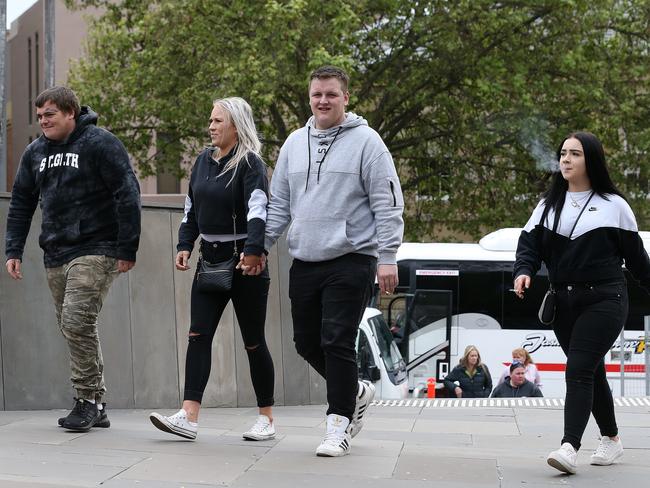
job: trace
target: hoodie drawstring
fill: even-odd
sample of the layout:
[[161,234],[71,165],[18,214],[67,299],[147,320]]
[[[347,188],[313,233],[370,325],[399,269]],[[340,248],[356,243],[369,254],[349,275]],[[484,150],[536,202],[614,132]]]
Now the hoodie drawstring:
[[[339,126],[339,127],[333,139],[322,158],[320,161],[317,161],[318,165],[317,180],[317,184],[319,183],[320,173],[321,168],[324,161],[335,141],[342,130],[343,126]],[[307,127],[308,131],[308,168],[305,189],[307,191],[310,171],[311,165],[311,157],[310,134],[310,126]]]

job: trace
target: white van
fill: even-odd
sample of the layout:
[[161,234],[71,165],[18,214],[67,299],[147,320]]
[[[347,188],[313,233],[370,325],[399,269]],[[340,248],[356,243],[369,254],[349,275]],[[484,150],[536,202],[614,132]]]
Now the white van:
[[[442,388],[442,380],[458,362],[468,344],[474,344],[480,352],[482,360],[489,368],[495,385],[511,358],[511,350],[521,346],[530,352],[541,374],[543,394],[548,397],[563,397],[565,391],[564,374],[566,359],[550,327],[540,323],[537,318],[537,310],[548,285],[546,269],[542,269],[533,280],[524,300],[517,299],[512,290],[512,273],[517,242],[522,229],[510,228],[496,231],[483,237],[478,244],[405,243],[399,248],[397,256],[399,276],[398,293],[388,307],[388,325],[395,331],[396,339],[406,363],[410,391],[426,389],[427,378],[436,378],[437,388]],[[625,360],[625,392],[639,388],[638,394],[645,394],[643,382],[645,371],[643,332],[645,317],[650,316],[650,299],[626,270],[630,307],[623,344],[617,341],[605,358],[608,375],[615,394],[620,394],[620,359],[622,350]],[[650,232],[641,232],[646,249],[650,249]]]
[[373,307],[365,310],[359,329],[357,340],[357,360],[360,379],[371,381],[376,389],[375,398],[388,399],[395,399],[406,398],[409,393],[405,363],[385,320],[381,312]]

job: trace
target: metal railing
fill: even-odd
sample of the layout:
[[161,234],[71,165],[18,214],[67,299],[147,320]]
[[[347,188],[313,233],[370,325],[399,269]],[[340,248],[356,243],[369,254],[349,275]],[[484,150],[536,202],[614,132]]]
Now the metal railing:
[[644,330],[635,336],[631,331],[621,331],[618,342],[611,350],[613,360],[617,358],[619,361],[619,374],[618,379],[619,385],[612,384],[615,395],[617,392],[622,396],[650,396],[650,375],[648,369],[650,362],[650,349],[648,345],[650,342],[650,315],[644,317]]

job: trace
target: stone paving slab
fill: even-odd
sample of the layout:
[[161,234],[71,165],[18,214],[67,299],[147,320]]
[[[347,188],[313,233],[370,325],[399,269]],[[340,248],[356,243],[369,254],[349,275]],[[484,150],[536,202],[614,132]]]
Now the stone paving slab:
[[557,487],[646,486],[650,475],[650,408],[617,407],[620,431],[626,451],[620,463],[609,467],[589,466],[589,455],[596,446],[598,430],[593,420],[589,423],[579,455],[579,475],[564,476],[546,465],[545,458],[549,451],[557,447],[561,438],[563,413],[561,408],[489,407],[440,408],[370,406],[363,432],[353,440],[351,455],[340,458],[318,458],[314,452],[324,433],[325,406],[275,407],[277,437],[272,441],[252,442],[241,439],[241,433],[255,421],[256,408],[226,408],[204,409],[201,414],[199,436],[193,442],[161,432],[152,425],[145,410],[109,410],[111,429],[94,429],[87,433],[70,433],[56,426],[56,420],[64,411],[0,412],[0,488],[55,488],[90,487],[127,488],[286,487],[307,485],[311,488],[371,487],[376,488],[471,487],[526,488]]

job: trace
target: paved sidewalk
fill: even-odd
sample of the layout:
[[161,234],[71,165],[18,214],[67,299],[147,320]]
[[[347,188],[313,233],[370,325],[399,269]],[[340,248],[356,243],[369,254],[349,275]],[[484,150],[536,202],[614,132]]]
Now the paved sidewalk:
[[626,406],[616,406],[625,455],[618,464],[608,467],[589,466],[589,455],[597,444],[597,429],[591,420],[579,456],[579,470],[576,476],[563,475],[546,465],[545,455],[557,446],[561,437],[563,412],[560,406],[514,406],[502,407],[454,405],[405,402],[401,405],[383,402],[370,407],[363,432],[353,440],[351,455],[341,458],[317,458],[313,452],[324,434],[324,406],[275,407],[277,437],[274,441],[256,442],[244,441],[240,436],[255,420],[256,408],[203,409],[198,438],[192,442],[157,431],[148,420],[148,410],[109,410],[112,428],[94,429],[87,434],[71,433],[56,426],[56,420],[64,411],[0,412],[0,488],[125,487],[131,488],[206,487],[218,486],[275,488],[284,487],[334,488],[355,487],[391,488],[470,487],[507,487],[530,488],[561,486],[589,487],[622,486],[627,488],[647,486],[650,475],[650,405],[646,397]]

